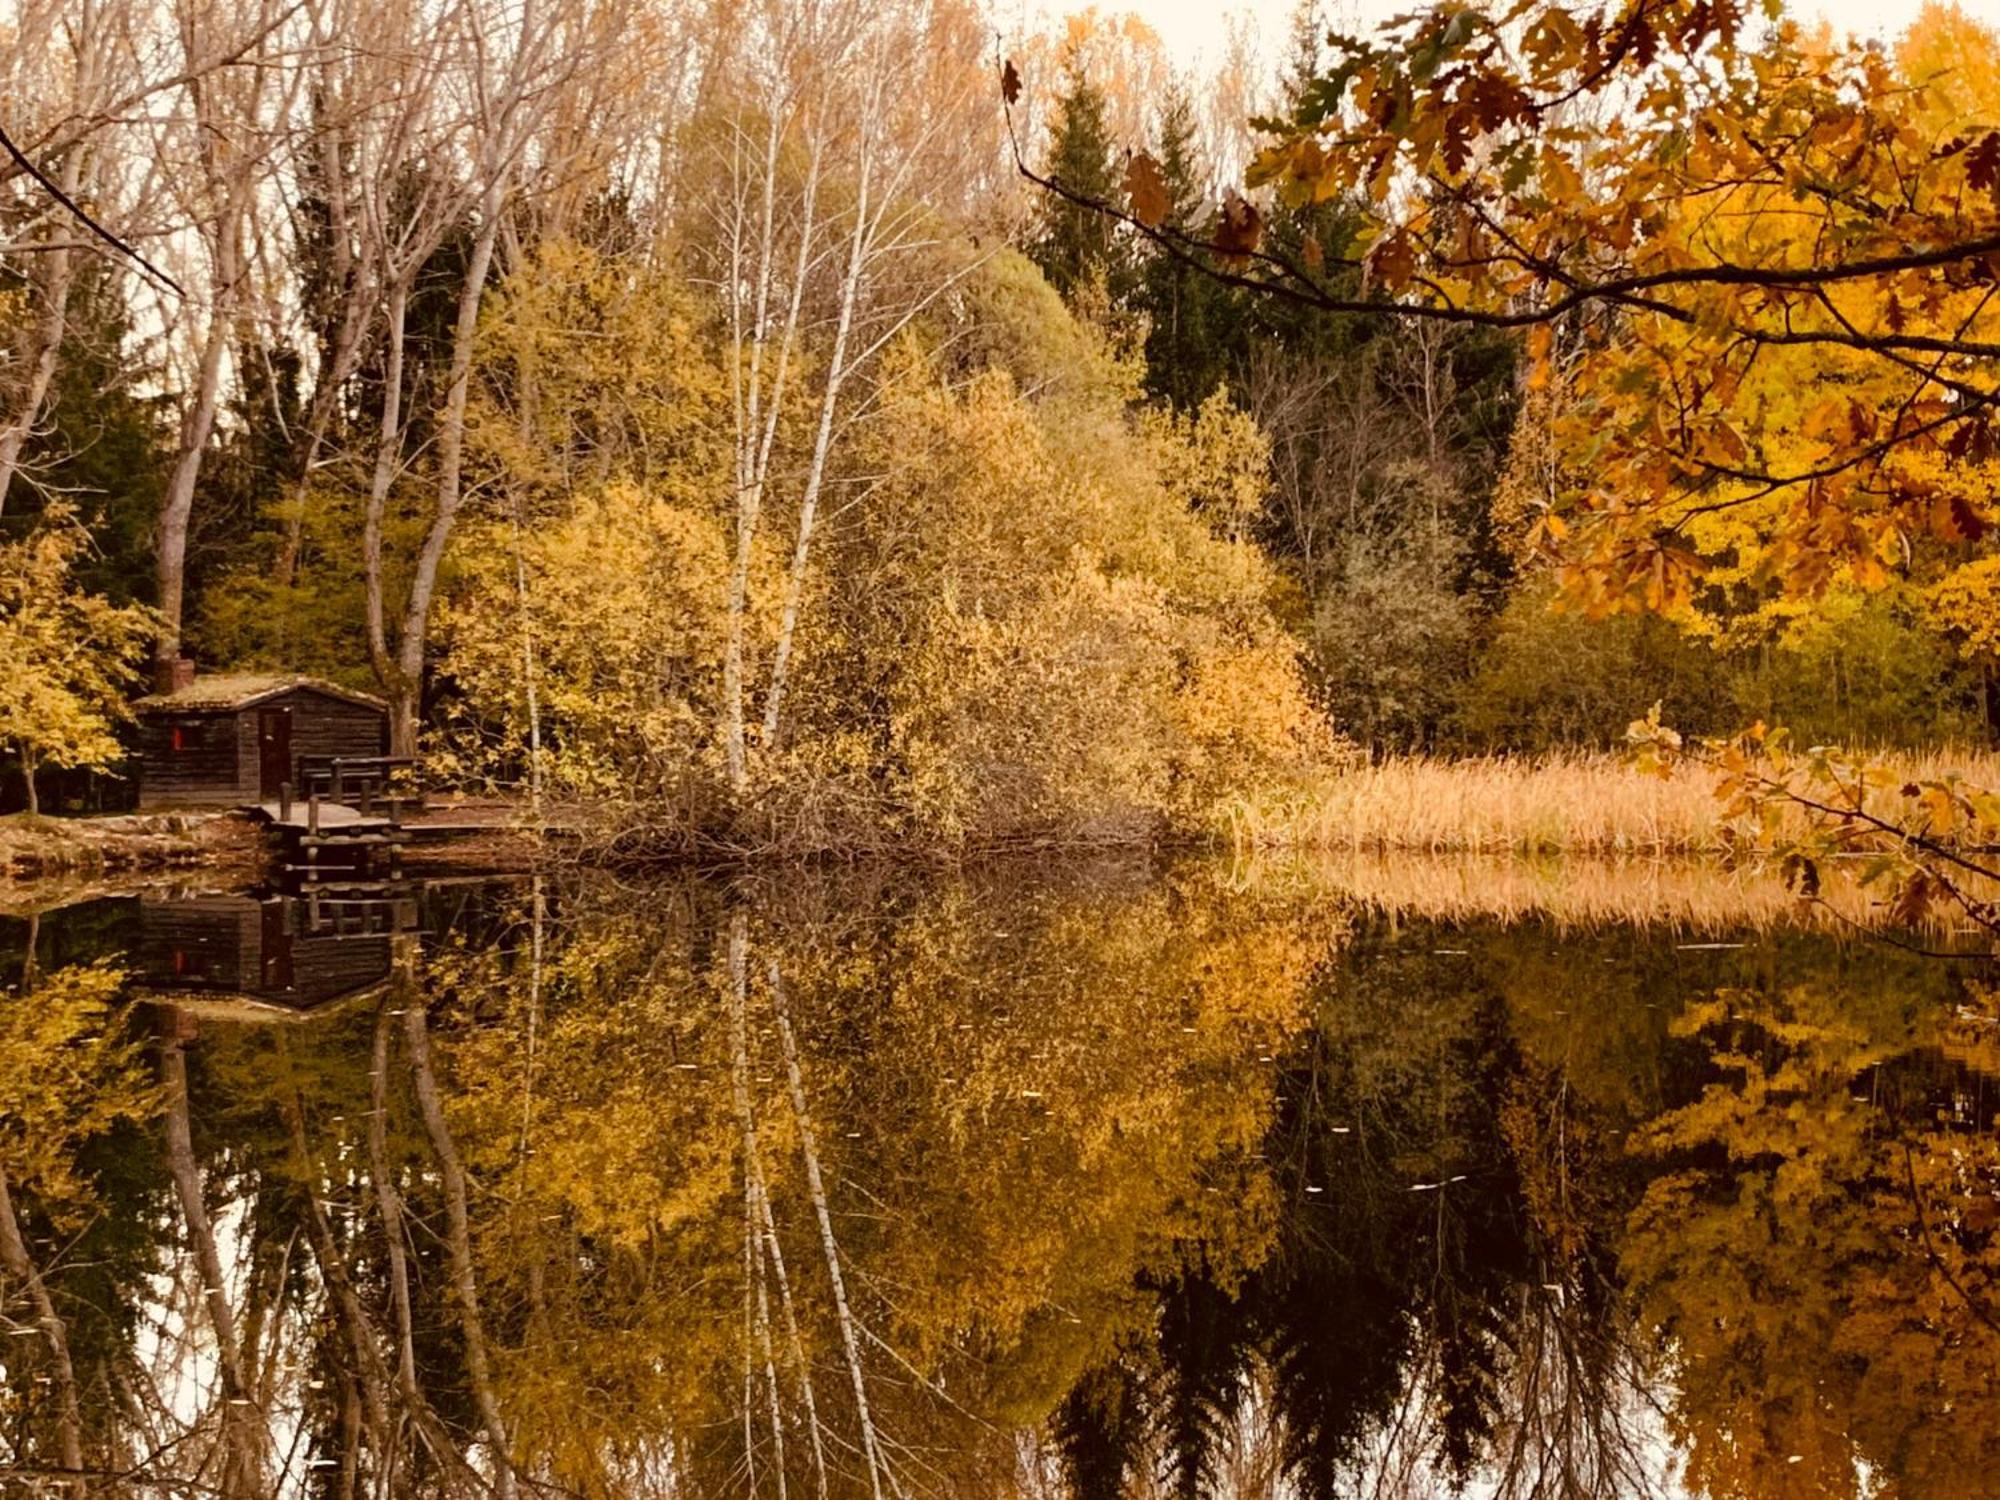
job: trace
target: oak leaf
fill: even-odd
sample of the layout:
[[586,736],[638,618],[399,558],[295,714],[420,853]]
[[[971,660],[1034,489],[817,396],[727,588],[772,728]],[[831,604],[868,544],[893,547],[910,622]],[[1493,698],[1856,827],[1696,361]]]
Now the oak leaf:
[[1124,177],[1124,186],[1132,216],[1146,228],[1156,228],[1166,218],[1172,207],[1172,199],[1158,162],[1147,152],[1142,151],[1129,155]]
[[1967,151],[1965,168],[1969,185],[1976,191],[1990,191],[2000,184],[2000,131],[1990,131]]
[[1263,228],[1261,214],[1255,205],[1232,189],[1226,196],[1218,219],[1214,237],[1214,247],[1223,256],[1233,258],[1246,257],[1256,251],[1260,243]]

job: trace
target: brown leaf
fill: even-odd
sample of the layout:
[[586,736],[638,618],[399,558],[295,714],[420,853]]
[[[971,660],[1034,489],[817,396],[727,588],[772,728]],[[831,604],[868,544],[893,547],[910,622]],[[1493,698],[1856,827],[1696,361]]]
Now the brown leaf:
[[1892,922],[1902,926],[1915,926],[1921,923],[1933,900],[1933,881],[1928,874],[1920,870],[1910,875],[1898,891],[1890,906],[1889,914]]
[[1001,73],[1001,91],[1004,103],[1010,106],[1018,102],[1022,88],[1021,78],[1012,60],[1008,58],[1004,63]]
[[1317,235],[1307,235],[1301,247],[1301,259],[1306,269],[1315,275],[1323,271],[1325,263],[1325,254],[1322,244]]
[[1124,178],[1124,187],[1132,215],[1139,223],[1149,228],[1157,228],[1171,210],[1172,199],[1158,162],[1143,150],[1128,156]]
[[1399,289],[1407,285],[1417,268],[1418,261],[1417,248],[1408,236],[1399,231],[1380,242],[1374,249],[1368,259],[1373,278],[1379,283],[1391,289]]
[[1976,191],[1991,191],[2000,181],[2000,131],[1990,131],[1966,152],[1966,168],[1968,184]]
[[1969,542],[1979,542],[1988,531],[1988,524],[1962,495],[1952,495],[1948,502],[1951,529],[1957,539]]
[[1245,257],[1255,252],[1261,240],[1262,228],[1261,216],[1256,206],[1232,189],[1226,195],[1218,220],[1214,237],[1214,247],[1222,255],[1228,257]]

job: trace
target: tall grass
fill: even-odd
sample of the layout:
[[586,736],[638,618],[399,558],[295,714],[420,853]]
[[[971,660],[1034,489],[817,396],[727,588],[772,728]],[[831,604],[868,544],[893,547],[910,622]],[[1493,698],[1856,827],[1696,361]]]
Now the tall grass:
[[[1398,758],[1353,768],[1288,796],[1241,802],[1230,811],[1230,837],[1239,847],[1498,854],[1698,855],[1722,852],[1736,842],[1712,774],[1687,767],[1666,778],[1643,771],[1623,757],[1609,754],[1564,753],[1532,758]],[[1883,755],[1900,780],[1923,781],[1954,775],[1988,787],[2000,786],[2000,756],[1983,752],[1943,751]],[[1880,794],[1885,815],[1900,812],[1894,791]]]

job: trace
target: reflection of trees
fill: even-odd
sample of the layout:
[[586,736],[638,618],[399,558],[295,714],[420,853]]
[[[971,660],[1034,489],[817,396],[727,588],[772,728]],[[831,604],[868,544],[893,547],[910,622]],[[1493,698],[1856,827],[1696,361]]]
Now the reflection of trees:
[[[1503,1494],[1598,1496],[1616,1489],[1636,1437],[1618,1422],[1623,1383],[1591,1176],[1601,1165],[1579,1149],[1582,1110],[1530,1082],[1502,1005],[1471,965],[1435,963],[1420,938],[1412,955],[1362,942],[1326,973],[1317,1025],[1282,1063],[1279,1110],[1263,1146],[1284,1210],[1273,1251],[1232,1284],[1193,1260],[1160,1285],[1157,1319],[1067,1400],[1058,1429],[1076,1494],[1095,1497],[1157,1487],[1175,1494],[1433,1494],[1482,1469]],[[1522,1175],[1552,1141],[1560,1160],[1539,1208]]]
[[1993,1023],[1979,1014],[1884,1033],[1857,1023],[1853,996],[1809,983],[1778,989],[1729,991],[1684,1013],[1679,1028],[1708,1051],[1716,1076],[1696,1097],[1652,1122],[1639,1142],[1655,1166],[1624,1243],[1624,1264],[1647,1318],[1677,1345],[1681,1390],[1672,1418],[1693,1481],[1713,1496],[1864,1495],[1888,1477],[1900,1496],[1954,1496],[2000,1461],[2000,1243],[2000,1151],[1989,1084],[1964,1064]]
[[[1026,888],[1001,879],[802,881],[733,892],[689,880],[642,897],[535,892],[477,931],[410,946],[380,1007],[291,1026],[230,1026],[184,1010],[117,1043],[113,979],[78,1028],[127,1065],[150,1147],[105,1157],[154,1163],[128,1208],[144,1259],[127,1258],[114,1296],[129,1312],[116,1341],[89,1340],[111,1377],[95,1383],[73,1335],[74,1400],[38,1405],[40,1386],[9,1378],[9,1465],[118,1473],[160,1491],[398,1496],[505,1493],[899,1495],[1006,1493],[1018,1462],[1015,1427],[1035,1421],[1140,1311],[1133,1280],[1175,1243],[1210,1240],[1226,1266],[1261,1254],[1273,1208],[1249,1157],[1273,1105],[1258,1064],[1297,1020],[1302,985],[1331,934],[1303,902],[1243,899],[1111,868]],[[59,1313],[75,1288],[24,1147],[13,1139],[4,1158],[23,1254]],[[54,1152],[92,1209],[120,1184],[81,1170],[116,1114]],[[36,1296],[0,1215],[8,1307]],[[108,1109],[103,1077],[78,1098]]]
[[[1659,1158],[1628,1150],[1628,1136],[1650,1119],[1670,1121],[1730,1064],[1674,1017],[1729,984],[1765,987],[1804,976],[1843,996],[1836,1009],[1876,1057],[1909,1062],[1954,995],[1951,977],[1901,956],[1785,936],[1738,951],[1681,950],[1670,939],[1636,944],[1630,935],[1417,928],[1371,928],[1345,950],[1319,983],[1319,1023],[1283,1063],[1282,1106],[1265,1147],[1285,1209],[1272,1254],[1236,1283],[1206,1275],[1197,1257],[1156,1284],[1153,1316],[1067,1396],[1053,1430],[1075,1495],[1433,1494],[1476,1478],[1482,1494],[1587,1497],[1676,1493],[1664,1461],[1669,1436],[1690,1437],[1685,1404],[1663,1410],[1653,1392],[1678,1376],[1697,1394],[1710,1370],[1670,1366],[1661,1353],[1669,1337],[1730,1375],[1710,1423],[1717,1432],[1756,1427],[1765,1375],[1680,1334],[1657,1300],[1631,1304],[1624,1283],[1642,1253],[1686,1255],[1695,1245],[1647,1211],[1662,1186]],[[1853,1106],[1874,1130],[1894,1111],[1899,1075],[1889,1068]],[[1695,1311],[1722,1318],[1768,1294],[1747,1277]],[[1822,1216],[1863,1201],[1848,1181],[1829,1183],[1829,1201],[1797,1205]],[[1884,1435],[1923,1429],[1908,1404],[1878,1422]],[[1919,1175],[1953,1158],[1929,1142],[1910,1153]],[[1842,1430],[1868,1431],[1868,1414],[1842,1410]],[[1711,1236],[1718,1247],[1756,1243],[1732,1230]],[[1777,1201],[1765,1215],[1786,1227],[1795,1209]],[[1878,1474],[1900,1469],[1883,1448],[1870,1459]],[[1851,1056],[1825,1075],[1844,1091]]]
[[32,930],[18,988],[0,993],[0,1274],[0,1329],[7,1380],[0,1388],[0,1487],[10,1470],[33,1484],[64,1485],[87,1492],[118,1469],[122,1446],[104,1414],[109,1401],[130,1398],[130,1381],[120,1354],[130,1328],[130,1308],[116,1296],[137,1271],[132,1243],[118,1233],[110,1212],[139,1211],[154,1183],[94,1171],[92,1159],[107,1140],[143,1157],[133,1124],[152,1113],[154,1097],[131,1046],[119,1037],[115,1005],[121,977],[111,969],[85,964],[38,970]]
[[1050,880],[799,874],[735,884],[677,880],[641,895],[540,883],[405,949],[386,1000],[291,1027],[224,1025],[190,1009],[121,1016],[115,973],[49,964],[0,1013],[1,1460],[11,1477],[85,1477],[100,1490],[311,1496],[664,1495],[1433,1495],[1459,1484],[1520,1498],[1666,1494],[1660,1459],[1680,1446],[1692,1481],[1717,1495],[1856,1494],[1862,1467],[1906,1496],[1951,1496],[1994,1459],[2000,1212],[1990,1004],[1938,970],[1793,939],[1699,955],[1629,936],[1377,927],[1338,939],[1310,895],[1245,894],[1111,866]]

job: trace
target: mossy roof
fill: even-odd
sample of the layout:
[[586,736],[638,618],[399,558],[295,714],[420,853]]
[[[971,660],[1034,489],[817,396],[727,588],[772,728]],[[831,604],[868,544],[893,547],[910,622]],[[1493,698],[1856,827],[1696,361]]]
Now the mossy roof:
[[149,695],[135,701],[135,709],[174,712],[235,712],[291,690],[306,689],[378,710],[386,710],[387,705],[381,699],[310,676],[295,674],[230,673],[198,676],[188,686],[171,693]]

